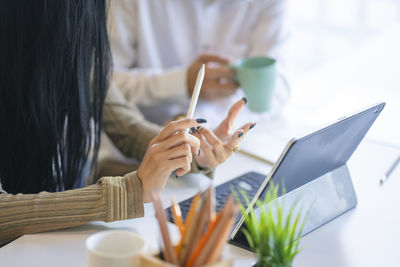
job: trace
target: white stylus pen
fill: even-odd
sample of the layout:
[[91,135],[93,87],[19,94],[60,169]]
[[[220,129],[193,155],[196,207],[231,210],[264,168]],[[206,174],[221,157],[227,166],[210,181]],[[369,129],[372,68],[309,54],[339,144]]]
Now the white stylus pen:
[[204,77],[205,71],[205,66],[204,63],[198,73],[196,81],[194,90],[192,96],[191,101],[187,114],[186,118],[188,119],[192,119],[194,115],[194,113],[197,103],[200,92],[202,85]]
[[390,176],[400,162],[400,156],[397,157],[397,158],[389,168],[389,170],[385,173],[384,177],[380,179],[380,185],[383,185]]

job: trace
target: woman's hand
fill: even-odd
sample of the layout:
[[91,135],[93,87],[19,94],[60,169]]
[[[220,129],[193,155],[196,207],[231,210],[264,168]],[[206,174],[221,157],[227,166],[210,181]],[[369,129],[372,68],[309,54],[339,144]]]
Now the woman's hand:
[[234,104],[230,109],[227,116],[213,132],[205,128],[196,129],[196,131],[192,134],[200,140],[200,148],[201,150],[200,155],[195,156],[196,163],[203,168],[213,168],[226,161],[239,146],[241,141],[247,132],[255,126],[255,123],[247,123],[238,129],[232,134],[231,132],[236,118],[247,102],[245,97]]
[[170,174],[176,170],[176,174],[179,176],[183,175],[190,171],[190,167],[192,160],[192,154],[197,155],[200,148],[200,143],[199,139],[190,134],[186,133],[188,128],[197,127],[206,122],[204,119],[186,119],[184,120],[170,122],[150,143],[143,160],[139,168],[137,173],[142,182],[143,190],[143,198],[144,202],[151,202],[151,192],[161,192],[165,185]]

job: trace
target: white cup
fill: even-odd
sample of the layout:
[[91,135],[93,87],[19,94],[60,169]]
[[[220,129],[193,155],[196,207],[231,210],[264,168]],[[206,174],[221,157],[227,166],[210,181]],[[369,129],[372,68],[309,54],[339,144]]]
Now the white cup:
[[130,267],[139,266],[139,254],[145,252],[146,244],[143,238],[132,232],[124,231],[110,230],[96,233],[88,237],[86,241],[87,255],[87,266],[92,267],[110,267],[114,266],[123,267]]

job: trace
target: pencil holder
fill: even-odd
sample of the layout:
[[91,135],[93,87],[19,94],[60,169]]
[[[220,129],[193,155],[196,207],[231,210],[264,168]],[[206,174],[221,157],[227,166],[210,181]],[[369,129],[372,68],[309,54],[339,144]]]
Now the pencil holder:
[[[162,260],[157,256],[150,255],[146,254],[142,254],[139,261],[141,267],[177,267],[177,265],[174,265],[166,262]],[[203,265],[202,267],[231,267],[233,266],[232,261],[232,259],[228,259],[226,260],[222,260],[216,263],[211,264],[207,265]]]

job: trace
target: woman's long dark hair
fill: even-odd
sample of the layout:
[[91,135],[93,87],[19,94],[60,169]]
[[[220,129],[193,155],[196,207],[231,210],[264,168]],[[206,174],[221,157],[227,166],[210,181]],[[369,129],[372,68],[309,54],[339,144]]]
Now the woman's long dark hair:
[[42,191],[59,191],[73,188],[76,180],[81,178],[83,168],[88,159],[90,151],[94,148],[94,158],[92,162],[96,161],[102,125],[102,110],[108,83],[110,56],[106,25],[106,13],[107,8],[105,0],[5,0],[0,2],[0,180],[4,190],[10,193],[36,193]]

